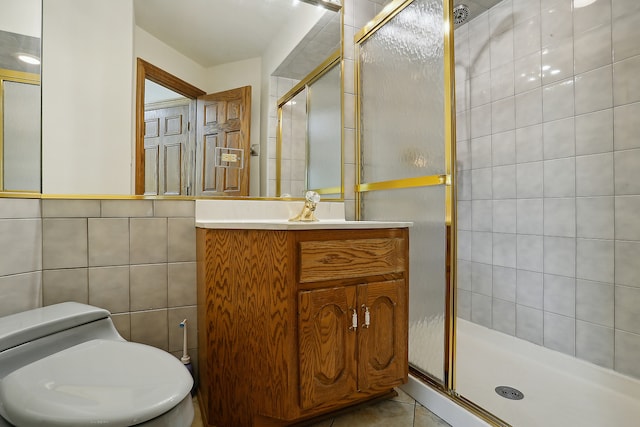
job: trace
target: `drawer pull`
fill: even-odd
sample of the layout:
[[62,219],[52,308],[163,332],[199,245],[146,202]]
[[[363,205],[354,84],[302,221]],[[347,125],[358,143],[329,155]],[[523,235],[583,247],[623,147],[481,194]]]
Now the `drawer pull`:
[[355,331],[357,329],[358,325],[358,319],[357,310],[353,308],[350,309],[353,311],[351,318],[352,318],[352,323],[350,327],[349,326],[349,330]]
[[369,308],[365,305],[363,303],[362,307],[364,310],[364,323],[363,328],[369,328],[370,324],[370,313]]

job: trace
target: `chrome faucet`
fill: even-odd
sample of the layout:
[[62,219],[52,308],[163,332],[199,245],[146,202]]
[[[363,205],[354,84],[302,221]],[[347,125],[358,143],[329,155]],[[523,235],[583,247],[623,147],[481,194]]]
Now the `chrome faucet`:
[[313,222],[318,221],[314,214],[317,204],[320,200],[320,196],[317,192],[313,191],[307,191],[305,194],[305,202],[302,211],[297,215],[289,219],[289,221],[309,222]]

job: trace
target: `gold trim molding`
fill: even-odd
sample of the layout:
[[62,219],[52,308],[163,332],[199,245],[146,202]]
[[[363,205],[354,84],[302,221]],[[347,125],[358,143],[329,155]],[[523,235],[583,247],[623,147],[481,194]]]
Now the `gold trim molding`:
[[448,175],[435,175],[401,179],[368,183],[363,183],[356,185],[356,192],[364,192],[386,190],[400,189],[418,187],[444,185],[451,182]]

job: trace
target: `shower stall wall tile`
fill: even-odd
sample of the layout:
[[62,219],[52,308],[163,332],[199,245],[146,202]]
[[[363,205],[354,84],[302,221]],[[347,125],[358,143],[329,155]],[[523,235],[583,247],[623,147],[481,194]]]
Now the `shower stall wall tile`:
[[543,257],[544,255],[543,236],[517,234],[517,268],[519,269],[539,272],[543,272]]
[[576,318],[585,321],[612,328],[614,327],[614,286],[610,284],[577,279],[576,284]]
[[545,160],[563,158],[575,155],[575,130],[574,117],[570,117],[564,119],[543,123],[544,157]]
[[[612,57],[611,24],[608,22],[576,35],[574,39],[574,68],[576,73],[583,73],[612,63]],[[599,4],[604,2],[596,2]]]
[[[541,88],[541,51],[538,50],[514,61],[514,87],[515,95],[519,95],[525,92],[529,92],[533,90]],[[521,117],[516,116],[516,127],[520,127],[525,120],[531,120],[521,113]],[[537,93],[529,96],[539,96],[541,100],[542,93],[539,90]],[[516,98],[516,109],[519,101],[523,102]],[[541,108],[540,106],[539,120],[541,121]]]
[[543,129],[541,124],[539,124],[517,129],[516,130],[516,163],[520,163],[533,162],[543,160]]
[[517,270],[513,268],[494,266],[493,269],[493,296],[496,298],[507,301],[516,302],[516,292]]
[[515,336],[516,332],[516,305],[515,303],[494,298],[492,305],[492,329],[494,329],[512,336]]
[[546,122],[574,116],[574,77],[568,79],[543,86],[542,94],[543,116],[543,120]]
[[610,64],[605,66],[582,74],[575,75],[575,107],[576,115],[588,113],[613,107],[612,78],[612,68]]
[[614,329],[578,320],[576,322],[576,357],[609,369],[613,369],[614,365]]
[[[514,56],[516,59],[541,51],[540,22],[540,14],[531,17],[525,21],[519,23],[513,28],[514,36]],[[518,19],[519,15],[514,8],[514,17]]]
[[580,197],[576,198],[576,211],[577,237],[585,238],[610,239],[614,239],[614,198],[609,196],[603,197]]
[[614,283],[614,240],[590,239],[577,238],[576,242],[576,277],[583,279],[608,283]]
[[517,270],[516,302],[520,305],[542,310],[543,308],[543,274],[541,273],[522,270]]
[[633,195],[635,196],[615,196],[615,238],[621,240],[640,240],[640,221],[638,221],[638,212],[640,212],[640,196]]
[[[604,110],[587,114],[576,116],[575,121],[575,133],[576,155],[583,155],[604,153],[613,151],[614,143],[613,109],[609,108]],[[616,131],[616,138],[618,137]]]
[[563,316],[548,312],[544,312],[544,346],[551,349],[559,351],[572,356],[575,355],[575,319],[569,317]]
[[615,180],[615,195],[627,195],[640,194],[640,149],[633,149],[631,150],[619,151],[615,152],[614,160]]
[[544,236],[544,272],[546,273],[566,276],[571,277],[575,277],[576,255],[576,238]]
[[640,334],[640,288],[617,285],[615,287],[615,327],[618,329],[636,334]]
[[640,365],[638,362],[638,354],[640,354],[640,335],[619,330],[615,330],[615,354],[614,369],[619,372],[636,378],[640,378]]
[[576,295],[576,279],[568,277],[544,274],[544,286],[543,290],[544,298],[544,311],[550,312],[570,317],[575,319]]
[[637,22],[640,22],[640,11],[630,11],[624,15],[614,18],[612,22],[612,38],[614,57],[616,62],[640,54],[640,44],[636,41],[640,40],[640,27]]
[[622,150],[636,148],[640,148],[640,123],[637,119],[640,115],[640,102],[629,104],[617,107],[614,110],[614,120],[613,133],[615,136],[614,142],[615,150]]
[[640,55],[621,60],[620,62],[614,62],[613,69],[613,96],[614,106],[618,106],[640,101],[640,79],[637,78],[640,67]]
[[543,344],[543,312],[544,311],[516,304],[516,336],[536,344],[541,345]]
[[544,210],[543,198],[536,198],[532,199],[517,199],[517,233],[519,234],[542,235],[544,231],[544,218],[543,214]]
[[640,287],[640,263],[637,261],[640,260],[640,242],[616,240],[615,243],[615,280],[616,284],[629,286]]
[[594,28],[611,22],[611,1],[598,1],[590,4],[586,7],[576,8],[574,6],[573,20],[574,18],[574,34],[577,35]]
[[542,50],[542,84],[545,85],[573,76],[574,66],[573,38],[565,38],[551,43],[546,48]]

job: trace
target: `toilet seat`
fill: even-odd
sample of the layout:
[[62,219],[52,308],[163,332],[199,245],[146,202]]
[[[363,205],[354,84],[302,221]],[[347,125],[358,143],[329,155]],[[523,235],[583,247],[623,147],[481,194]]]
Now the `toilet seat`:
[[130,342],[97,339],[82,343],[36,361],[13,372],[0,381],[0,399],[3,415],[9,422],[21,426],[84,426],[96,424],[103,426],[128,426],[139,424],[168,412],[182,401],[191,392],[192,378],[188,371],[170,354],[149,346]]

